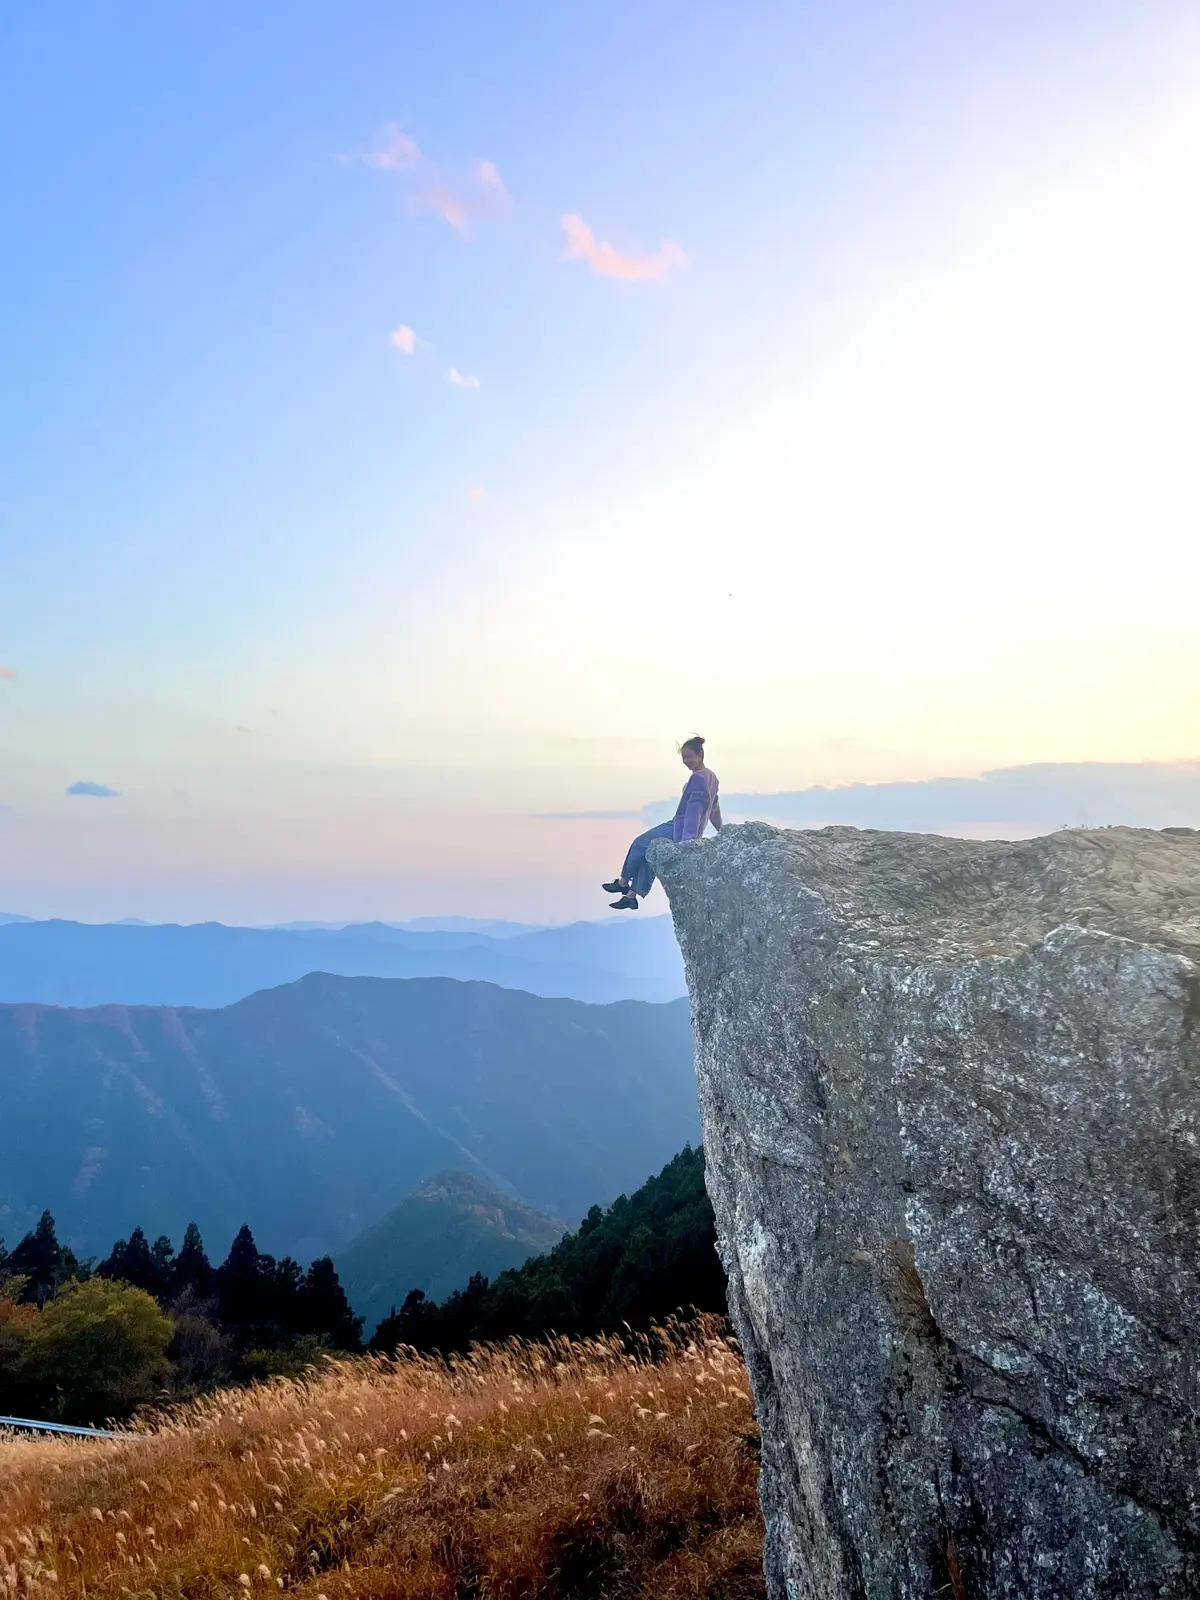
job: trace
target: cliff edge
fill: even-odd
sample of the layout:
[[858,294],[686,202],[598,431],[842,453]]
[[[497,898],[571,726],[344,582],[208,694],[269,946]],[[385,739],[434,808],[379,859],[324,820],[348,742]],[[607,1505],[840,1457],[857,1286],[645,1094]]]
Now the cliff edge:
[[1173,1598],[1200,1595],[1200,1271],[1200,836],[1121,829],[1065,832],[1023,843],[982,843],[839,828],[799,833],[748,823],[707,842],[653,847],[683,950],[692,1002],[707,1168],[734,1317],[751,1373],[762,1433],[767,1582],[773,1600]]

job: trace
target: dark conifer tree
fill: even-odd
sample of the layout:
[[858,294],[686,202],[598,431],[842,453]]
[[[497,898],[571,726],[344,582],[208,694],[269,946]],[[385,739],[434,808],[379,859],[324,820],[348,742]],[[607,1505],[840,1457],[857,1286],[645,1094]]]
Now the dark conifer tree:
[[160,1298],[165,1287],[162,1275],[142,1228],[136,1227],[128,1240],[117,1240],[108,1258],[96,1268],[98,1275],[128,1283]]
[[312,1261],[305,1277],[303,1287],[304,1330],[326,1338],[335,1348],[347,1351],[356,1351],[362,1348],[362,1319],[354,1314],[339,1280],[332,1260],[328,1256]]
[[[290,1255],[272,1264],[269,1279],[265,1284],[267,1299],[266,1314],[270,1322],[291,1333],[307,1332],[306,1311],[304,1300],[304,1270]],[[271,1258],[262,1257],[264,1278]]]
[[264,1303],[262,1261],[249,1226],[243,1225],[234,1240],[227,1258],[216,1274],[220,1317],[222,1322],[237,1325],[251,1325],[263,1320]]
[[74,1254],[57,1240],[54,1221],[48,1209],[42,1215],[35,1229],[24,1237],[9,1254],[6,1269],[9,1275],[26,1278],[23,1297],[27,1301],[41,1305],[56,1294],[61,1283],[79,1273],[80,1265]]
[[163,1234],[158,1237],[151,1248],[151,1253],[158,1276],[159,1288],[156,1292],[159,1299],[165,1299],[169,1291],[175,1254],[173,1244],[169,1236]]
[[200,1232],[196,1223],[191,1221],[186,1229],[182,1246],[170,1269],[168,1292],[169,1298],[175,1299],[186,1290],[190,1290],[194,1298],[203,1300],[213,1292],[215,1275],[204,1248]]

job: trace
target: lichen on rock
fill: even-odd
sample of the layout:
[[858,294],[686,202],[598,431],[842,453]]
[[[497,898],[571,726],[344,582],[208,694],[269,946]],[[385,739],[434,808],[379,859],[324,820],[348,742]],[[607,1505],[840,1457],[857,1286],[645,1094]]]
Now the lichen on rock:
[[735,1321],[753,1378],[762,1436],[767,1578],[772,1600],[931,1600],[1080,1600],[1200,1595],[1200,836],[1120,829],[1070,831],[1015,844],[835,829],[799,833],[748,823],[707,842],[652,847],[683,949],[692,1001],[707,1169]]

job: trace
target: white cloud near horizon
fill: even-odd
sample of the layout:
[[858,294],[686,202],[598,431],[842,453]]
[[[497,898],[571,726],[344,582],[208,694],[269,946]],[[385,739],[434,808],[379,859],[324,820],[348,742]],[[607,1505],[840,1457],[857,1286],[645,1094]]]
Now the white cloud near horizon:
[[107,785],[88,780],[80,780],[71,784],[66,791],[67,796],[76,796],[98,798],[112,798],[119,797],[119,792]]
[[[914,781],[817,785],[801,790],[772,793],[728,793],[721,796],[727,821],[759,819],[788,827],[810,828],[841,824],[864,828],[952,834],[961,837],[1024,837],[1065,827],[1127,826],[1141,828],[1200,827],[1200,760],[1171,762],[1043,763],[993,769],[972,777],[938,777]],[[649,804],[639,815],[650,824],[673,814],[674,799]]]
[[679,245],[673,241],[665,241],[656,253],[637,255],[620,253],[610,242],[597,240],[593,231],[578,214],[564,214],[560,220],[567,238],[562,261],[584,260],[596,275],[627,281],[662,281],[672,268],[686,266],[687,258]]
[[448,373],[449,381],[457,386],[467,389],[478,389],[481,385],[478,377],[464,374],[455,367],[451,366]]

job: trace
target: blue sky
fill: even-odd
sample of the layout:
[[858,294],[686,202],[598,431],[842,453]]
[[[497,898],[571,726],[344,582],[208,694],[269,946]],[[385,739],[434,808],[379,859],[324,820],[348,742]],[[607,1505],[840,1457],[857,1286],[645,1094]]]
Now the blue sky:
[[1194,442],[1200,35],[1194,5],[1081,4],[690,6],[41,5],[3,19],[0,198],[10,243],[0,269],[0,864],[16,909],[88,915],[560,914],[588,908],[596,857],[609,872],[621,822],[542,823],[545,813],[636,809],[675,783],[674,740],[700,726],[727,787],[743,792],[972,773],[1017,761],[1182,759],[1196,754]]

